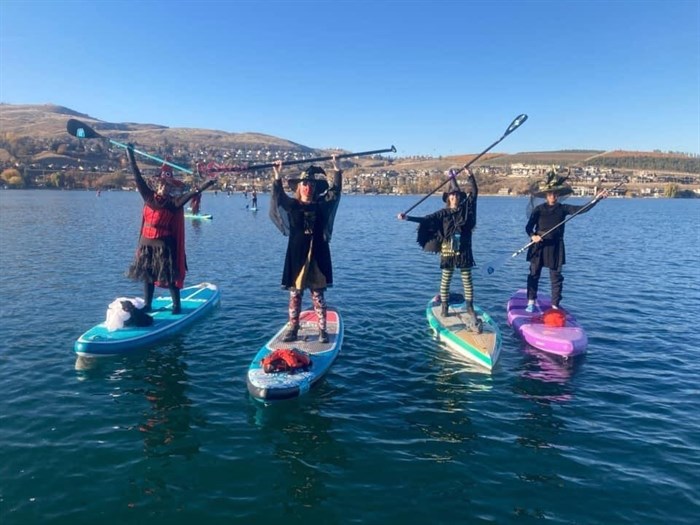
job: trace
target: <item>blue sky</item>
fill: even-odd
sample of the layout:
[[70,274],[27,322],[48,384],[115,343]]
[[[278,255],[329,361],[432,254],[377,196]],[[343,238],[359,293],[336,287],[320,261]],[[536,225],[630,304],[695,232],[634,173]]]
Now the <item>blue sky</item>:
[[516,115],[526,112],[530,120],[493,150],[508,153],[565,149],[610,149],[679,151],[700,154],[700,4],[699,0],[479,1],[232,1],[0,0],[0,102],[16,104],[55,103],[109,122],[132,122],[270,134],[312,147],[338,147],[355,152],[396,146],[400,155],[445,155],[479,152],[499,138]]

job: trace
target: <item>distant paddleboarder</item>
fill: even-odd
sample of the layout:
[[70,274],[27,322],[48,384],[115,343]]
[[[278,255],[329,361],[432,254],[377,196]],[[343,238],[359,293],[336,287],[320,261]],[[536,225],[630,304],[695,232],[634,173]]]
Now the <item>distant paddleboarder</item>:
[[286,254],[281,285],[289,291],[288,327],[282,342],[291,342],[297,339],[303,292],[307,287],[310,291],[314,310],[318,319],[319,342],[328,343],[325,292],[326,288],[332,286],[333,282],[331,254],[329,245],[331,238],[334,220],[341,195],[342,171],[338,169],[334,155],[332,160],[334,173],[331,185],[325,178],[326,173],[321,167],[310,166],[296,178],[287,180],[290,188],[294,193],[294,197],[288,196],[284,190],[281,178],[282,162],[278,160],[273,168],[275,177],[271,198],[270,217],[283,234],[289,237]]
[[252,209],[257,210],[257,205],[258,201],[257,197],[257,193],[255,189],[254,188],[252,192],[252,196],[251,205]]

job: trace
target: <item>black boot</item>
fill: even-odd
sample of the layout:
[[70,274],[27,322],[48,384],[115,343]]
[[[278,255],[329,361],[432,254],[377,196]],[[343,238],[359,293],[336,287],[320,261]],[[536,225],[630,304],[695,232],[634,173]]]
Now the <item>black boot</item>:
[[145,312],[150,312],[152,308],[152,303],[154,292],[155,287],[154,283],[144,282],[144,298],[145,304],[143,310]]
[[181,305],[180,290],[175,287],[170,287],[170,291],[173,304],[172,309],[172,314],[181,314]]
[[329,342],[328,334],[326,330],[324,329],[320,329],[319,331],[319,335],[318,339],[319,343],[324,343],[324,344]]
[[479,334],[483,332],[483,324],[481,320],[476,316],[475,312],[471,303],[467,303],[467,308],[465,313],[465,317],[467,321],[467,326],[468,330],[475,332]]
[[299,326],[298,324],[290,327],[284,335],[282,339],[282,342],[292,342],[297,340],[298,338],[298,332]]
[[449,304],[446,302],[442,302],[441,305],[441,316],[444,317],[448,317],[449,315],[448,311],[449,309]]

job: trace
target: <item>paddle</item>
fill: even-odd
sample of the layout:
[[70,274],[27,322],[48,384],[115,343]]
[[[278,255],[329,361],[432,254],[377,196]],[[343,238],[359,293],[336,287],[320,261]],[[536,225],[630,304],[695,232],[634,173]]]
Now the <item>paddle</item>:
[[503,140],[527,120],[528,116],[525,114],[521,114],[513,120],[502,136],[479,154],[455,172],[443,182],[415,204],[402,213],[404,215],[408,214],[413,209],[419,205],[442,187],[453,178],[466,169],[480,158]]
[[[563,225],[581,213],[585,211],[603,197],[603,195],[620,187],[626,181],[622,181],[609,190],[603,190],[596,195],[595,197],[576,212],[572,214],[539,236],[543,238]],[[511,254],[503,256],[487,265],[482,269],[482,273],[486,275],[492,275],[495,271],[503,266],[511,259],[516,257],[531,246],[536,243],[532,241]]]
[[[276,163],[267,163],[263,164],[246,166],[232,166],[212,165],[207,168],[210,173],[221,172],[231,172],[250,171],[269,168],[276,166]],[[396,153],[396,148],[392,144],[391,148],[368,151],[335,155],[336,159],[365,156],[390,152]],[[334,156],[323,156],[308,159],[289,161],[283,161],[284,166],[299,164],[332,160]]]
[[[88,139],[97,138],[107,140],[112,144],[121,148],[128,149],[128,145],[119,142],[102,135],[86,124],[76,119],[69,119],[67,123],[67,129],[68,133],[77,138],[82,139]],[[170,162],[134,148],[133,151],[140,155],[156,161],[170,166],[185,173],[192,175],[193,171]]]
[[[76,119],[70,119],[67,124],[67,129],[68,133],[78,138],[98,138],[107,140],[114,145],[122,148],[127,149],[127,145],[108,138],[102,135],[86,124]],[[270,163],[247,166],[226,166],[210,163],[202,168],[202,164],[198,165],[198,174],[205,170],[208,174],[222,172],[239,172],[250,171],[274,167],[276,163]],[[391,152],[396,153],[396,148],[392,144],[391,148],[354,153],[340,154],[335,156],[336,159],[355,157]],[[182,167],[160,158],[141,151],[137,149],[133,149],[134,152],[150,159],[166,164],[183,172],[192,175],[193,171]],[[333,156],[324,156],[307,159],[284,162],[285,165],[290,165],[329,160],[333,159]]]

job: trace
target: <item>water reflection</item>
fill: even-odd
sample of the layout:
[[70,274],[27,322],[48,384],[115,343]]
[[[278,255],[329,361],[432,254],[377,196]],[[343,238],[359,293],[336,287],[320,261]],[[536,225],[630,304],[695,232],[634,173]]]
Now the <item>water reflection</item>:
[[349,462],[344,446],[333,437],[333,419],[320,414],[321,397],[313,396],[266,405],[253,400],[250,416],[251,423],[260,428],[260,439],[272,446],[277,470],[269,473],[271,482],[284,488],[288,502],[286,511],[294,518],[309,519],[319,523],[335,523],[339,521],[335,511],[324,504],[331,499],[336,489],[330,484],[347,470]]
[[96,358],[78,356],[75,366],[78,380],[105,379],[111,382],[117,382],[112,397],[120,403],[128,403],[131,410],[135,409],[132,399],[144,399],[148,402],[147,409],[141,409],[141,416],[133,427],[140,432],[144,442],[144,452],[147,457],[159,457],[177,455],[189,458],[199,452],[200,443],[192,430],[192,403],[186,394],[189,384],[187,373],[187,364],[183,359],[184,349],[178,342],[168,347],[161,347],[135,352],[127,356],[100,357]]
[[145,361],[146,373],[143,379],[147,385],[144,394],[150,405],[150,409],[143,413],[143,420],[139,425],[139,431],[143,433],[144,449],[147,456],[153,457],[179,455],[189,458],[199,451],[200,444],[191,427],[191,415],[192,403],[186,394],[189,384],[187,373],[187,365],[182,358],[182,347],[172,352],[153,351]]
[[513,393],[531,402],[518,420],[518,434],[517,441],[520,445],[537,449],[556,447],[557,441],[565,428],[564,419],[557,415],[556,406],[573,400],[574,390],[570,380],[582,366],[585,355],[570,359],[564,359],[540,351],[527,345],[523,345],[523,355],[513,387]]
[[571,400],[575,394],[570,381],[582,366],[585,360],[585,354],[571,358],[565,358],[547,353],[525,344],[522,347],[523,359],[518,368],[519,381],[516,382],[516,393],[528,398],[548,402],[566,402]]

